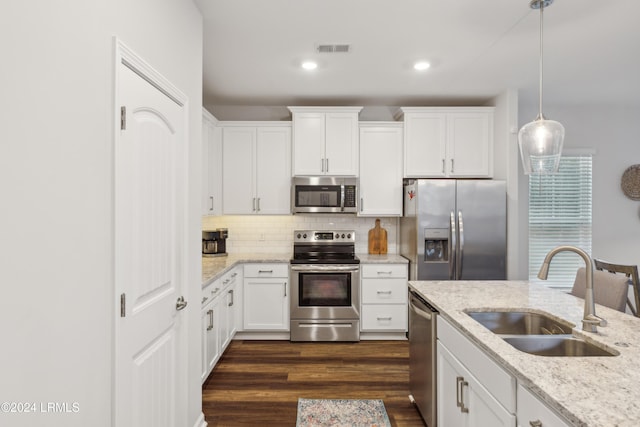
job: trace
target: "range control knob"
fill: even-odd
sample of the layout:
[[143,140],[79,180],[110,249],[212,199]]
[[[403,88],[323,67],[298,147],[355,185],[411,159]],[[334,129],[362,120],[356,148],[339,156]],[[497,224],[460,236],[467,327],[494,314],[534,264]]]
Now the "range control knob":
[[298,240],[299,239],[301,238],[301,234],[299,232],[297,235]]
[[303,234],[303,238],[306,239],[307,238],[307,234],[305,234],[307,233]]
[[347,235],[348,240],[349,239],[351,239],[351,235],[349,232]]
[[342,236],[343,240],[345,238],[345,234],[343,232]]
[[336,232],[335,238],[338,239],[340,238],[340,235],[337,233]]

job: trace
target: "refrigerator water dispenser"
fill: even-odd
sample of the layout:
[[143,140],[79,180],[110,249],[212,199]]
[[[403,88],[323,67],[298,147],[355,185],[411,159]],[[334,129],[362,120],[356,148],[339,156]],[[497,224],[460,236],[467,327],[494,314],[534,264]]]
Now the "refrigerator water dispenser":
[[449,229],[424,229],[425,236],[424,245],[424,262],[448,262],[449,244]]

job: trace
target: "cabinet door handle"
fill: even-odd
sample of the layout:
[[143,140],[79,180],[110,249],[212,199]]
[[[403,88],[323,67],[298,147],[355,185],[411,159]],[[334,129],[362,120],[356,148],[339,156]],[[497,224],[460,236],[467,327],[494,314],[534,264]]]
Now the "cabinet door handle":
[[326,171],[328,174],[329,170],[329,159],[327,158],[325,159],[326,165]]
[[462,413],[467,413],[469,412],[469,408],[464,406],[464,391],[463,391],[465,386],[468,386],[468,382],[464,381],[464,377],[457,377],[456,380],[457,384],[456,385],[457,396],[456,397],[457,401],[457,405],[460,409]]
[[363,198],[361,198],[360,205],[360,211],[363,212]]
[[207,313],[209,317],[209,326],[208,324],[207,331],[214,329],[213,328],[213,310],[208,310]]
[[541,421],[539,420],[533,420],[535,421],[530,421],[529,423],[531,427],[543,427],[543,425]]
[[210,209],[208,210],[213,211],[214,209],[214,197],[212,196],[208,197],[210,198],[210,203],[211,201]]
[[230,294],[230,302],[228,304],[229,307],[232,307],[234,304],[234,290],[230,290],[229,289],[228,294]]
[[284,287],[284,297],[287,297],[287,283],[285,282],[283,283]]
[[257,204],[256,207],[257,205],[256,211],[259,212],[260,210],[260,198],[255,199],[257,200]]
[[445,160],[443,157],[442,162],[442,172],[444,175],[445,171]]
[[323,157],[321,160],[321,172],[325,172],[325,160]]
[[451,173],[454,173],[454,159],[451,159]]

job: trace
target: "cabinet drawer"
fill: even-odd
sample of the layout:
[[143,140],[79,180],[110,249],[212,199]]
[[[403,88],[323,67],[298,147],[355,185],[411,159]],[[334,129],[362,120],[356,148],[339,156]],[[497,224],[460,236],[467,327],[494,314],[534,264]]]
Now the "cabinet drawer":
[[407,325],[408,308],[406,304],[385,305],[385,304],[362,305],[362,330],[406,331]]
[[546,427],[566,427],[570,425],[561,419],[553,410],[548,407],[527,389],[519,384],[517,390],[517,423],[518,427],[529,427],[533,422],[537,421],[541,423],[540,425]]
[[270,277],[287,278],[289,273],[289,264],[281,263],[276,264],[260,263],[255,264],[246,264],[244,267],[244,277]]
[[490,357],[477,347],[440,315],[437,322],[437,335],[438,339],[450,352],[456,356],[459,360],[479,381],[510,413],[516,413],[516,404],[515,400],[516,392],[516,383],[515,379],[495,362]]
[[375,304],[400,303],[407,303],[408,292],[407,281],[406,279],[362,279],[362,303],[367,304],[371,303]]
[[217,279],[202,290],[202,294],[201,303],[202,307],[203,307],[212,301],[212,300],[219,295],[223,287],[222,284],[221,279]]
[[363,264],[361,268],[361,273],[363,278],[407,278],[408,268],[406,264]]

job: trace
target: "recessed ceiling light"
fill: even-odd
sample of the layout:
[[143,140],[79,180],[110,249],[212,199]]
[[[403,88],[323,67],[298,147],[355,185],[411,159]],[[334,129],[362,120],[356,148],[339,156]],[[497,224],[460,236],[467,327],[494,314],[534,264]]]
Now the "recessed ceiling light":
[[313,70],[317,68],[317,63],[312,61],[306,61],[302,63],[302,68],[304,68],[306,70]]
[[418,71],[423,71],[428,69],[429,67],[430,69],[430,65],[428,62],[424,61],[419,61],[414,64],[414,69]]

